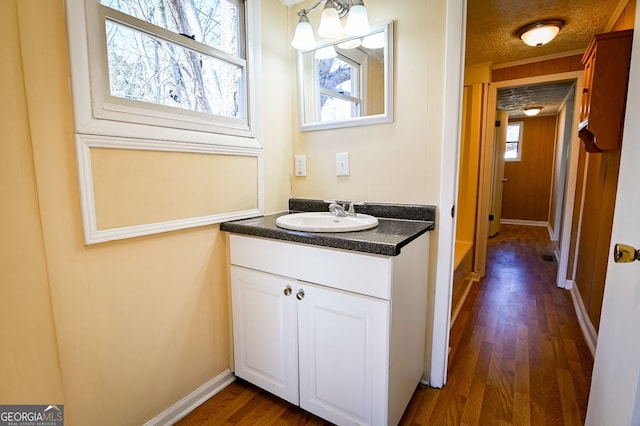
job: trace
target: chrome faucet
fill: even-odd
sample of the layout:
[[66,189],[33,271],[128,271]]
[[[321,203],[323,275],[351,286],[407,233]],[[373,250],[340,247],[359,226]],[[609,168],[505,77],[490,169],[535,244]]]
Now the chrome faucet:
[[345,212],[344,206],[341,205],[335,202],[331,202],[329,206],[329,210],[331,214],[335,215],[337,217],[343,217],[347,216],[348,212]]
[[329,204],[329,212],[337,217],[357,216],[355,209],[355,205],[362,205],[363,203],[350,202],[349,205],[348,210],[344,210],[347,208],[347,204],[341,205],[334,201],[328,200],[324,201]]

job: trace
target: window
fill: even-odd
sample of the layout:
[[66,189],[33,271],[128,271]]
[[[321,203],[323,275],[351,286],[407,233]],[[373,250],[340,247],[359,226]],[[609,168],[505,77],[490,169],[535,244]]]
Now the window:
[[360,116],[362,104],[361,83],[361,68],[360,64],[349,58],[341,54],[334,58],[318,60],[318,82],[320,95],[318,100],[320,116],[318,121],[328,121],[343,120]]
[[522,132],[523,122],[514,122],[508,124],[507,129],[505,156],[505,161],[520,161],[521,157],[521,150]]
[[252,110],[248,93],[255,93],[250,86],[249,67],[252,50],[247,44],[251,30],[247,24],[251,9],[257,9],[242,0],[68,0],[67,13],[76,14],[75,6],[82,5],[86,8],[86,26],[82,29],[74,17],[69,16],[72,71],[77,68],[73,44],[83,47],[75,38],[86,38],[88,76],[84,80],[89,84],[91,119],[110,121],[112,126],[101,126],[108,131],[99,131],[78,129],[79,133],[118,134],[124,136],[147,137],[147,133],[137,134],[113,129],[125,123],[138,124],[191,131],[254,137],[251,126]]

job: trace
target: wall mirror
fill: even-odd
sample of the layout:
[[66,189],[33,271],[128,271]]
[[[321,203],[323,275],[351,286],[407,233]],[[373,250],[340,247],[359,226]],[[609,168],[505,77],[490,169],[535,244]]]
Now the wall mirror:
[[393,100],[392,88],[393,84],[393,21],[378,25],[372,26],[369,34],[361,37],[352,37],[319,43],[315,49],[298,53],[298,65],[301,127],[303,131],[328,129],[388,122],[393,120],[392,110]]

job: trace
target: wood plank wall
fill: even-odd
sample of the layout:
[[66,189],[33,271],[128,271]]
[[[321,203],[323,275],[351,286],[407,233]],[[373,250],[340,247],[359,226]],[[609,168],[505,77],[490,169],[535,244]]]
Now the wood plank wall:
[[551,74],[583,70],[583,66],[581,62],[582,54],[575,55],[546,60],[496,69],[492,69],[492,82],[497,82],[501,81],[532,77]]
[[[615,202],[621,149],[600,154],[587,154],[581,144],[579,159],[578,180],[574,210],[569,263],[567,279],[574,279],[590,319],[595,329],[599,330],[600,316],[604,291]],[[614,25],[611,31],[633,29],[636,6],[636,0],[630,0]],[[583,219],[578,222],[581,213]]]
[[509,219],[548,222],[552,179],[554,163],[554,153],[557,116],[543,116],[513,120],[514,121],[523,121],[523,135],[521,161],[513,162],[506,162],[504,178],[508,180],[504,183],[503,190],[502,218]]

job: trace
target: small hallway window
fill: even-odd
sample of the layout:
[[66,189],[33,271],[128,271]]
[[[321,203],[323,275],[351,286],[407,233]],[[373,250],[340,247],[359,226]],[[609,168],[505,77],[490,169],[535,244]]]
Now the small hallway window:
[[508,124],[506,141],[505,158],[506,161],[520,161],[521,157],[521,150],[522,134],[523,122],[514,122]]

